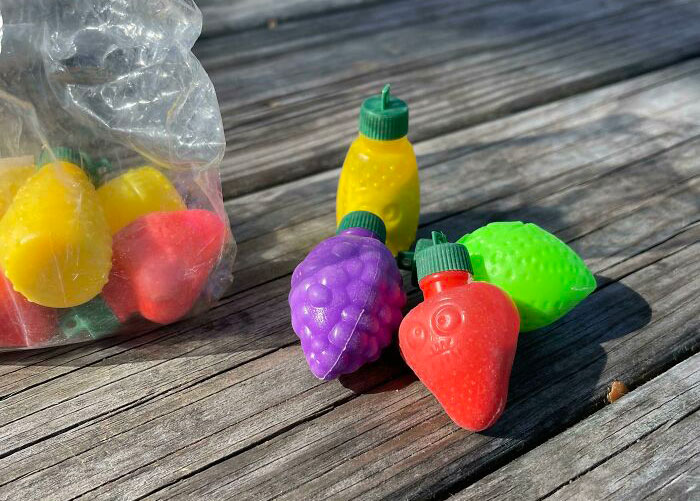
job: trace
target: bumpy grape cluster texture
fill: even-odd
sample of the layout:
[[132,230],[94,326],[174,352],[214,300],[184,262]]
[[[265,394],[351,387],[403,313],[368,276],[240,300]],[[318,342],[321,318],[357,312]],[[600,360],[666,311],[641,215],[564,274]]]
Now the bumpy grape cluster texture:
[[292,314],[292,327],[301,341],[301,345],[313,374],[320,379],[329,380],[355,371],[361,366],[378,358],[382,350],[391,344],[393,335],[402,320],[402,309],[406,301],[401,275],[389,250],[379,240],[351,234],[342,234],[321,242],[295,269],[289,298]]

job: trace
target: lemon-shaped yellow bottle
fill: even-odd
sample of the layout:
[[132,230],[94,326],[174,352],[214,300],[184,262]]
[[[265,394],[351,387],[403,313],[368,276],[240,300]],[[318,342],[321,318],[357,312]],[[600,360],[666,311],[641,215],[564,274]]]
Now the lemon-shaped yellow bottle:
[[19,189],[35,171],[34,160],[32,156],[4,158],[0,159],[0,217],[2,217],[10,205],[16,194]]
[[370,97],[362,104],[359,123],[359,134],[350,147],[341,171],[337,194],[336,207],[337,224],[347,213],[355,211],[369,211],[379,216],[385,223],[387,232],[386,245],[394,255],[411,247],[416,237],[420,206],[419,182],[416,158],[411,143],[407,140],[408,124],[408,107],[405,102],[390,95],[390,86],[386,85],[379,96]]
[[86,167],[89,162],[83,154],[67,148],[55,148],[52,154],[44,151],[37,162],[38,170],[21,186],[0,223],[0,265],[14,289],[30,301],[47,307],[64,308],[79,305],[98,295],[108,279],[111,263],[111,234],[95,189],[82,167]]
[[166,176],[154,167],[145,166],[132,169],[100,186],[97,191],[101,203],[111,232],[114,234],[138,218],[151,212],[185,210],[186,206],[177,190]]

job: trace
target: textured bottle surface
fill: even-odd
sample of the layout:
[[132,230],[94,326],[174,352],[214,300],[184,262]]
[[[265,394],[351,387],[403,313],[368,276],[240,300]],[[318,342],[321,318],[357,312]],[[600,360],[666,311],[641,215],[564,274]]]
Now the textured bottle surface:
[[349,212],[363,210],[377,214],[384,221],[387,231],[386,245],[394,255],[411,247],[415,239],[418,223],[420,204],[419,182],[417,165],[413,147],[406,137],[397,140],[383,141],[373,140],[359,134],[352,144],[348,152],[341,172],[337,195],[336,215],[337,223]]
[[400,348],[405,361],[437,399],[454,422],[460,426],[475,431],[483,430],[494,424],[505,408],[510,375],[517,344],[519,321],[517,310],[508,296],[497,287],[487,283],[471,281],[466,271],[445,271],[425,277],[420,283],[425,295],[425,300],[408,313],[400,327],[399,334]]
[[521,331],[526,332],[548,325],[562,317],[593,291],[596,286],[595,278],[580,257],[566,244],[550,233],[531,223],[513,222],[500,222],[489,224],[461,238],[459,242],[467,247],[470,255],[475,280],[483,280],[496,285],[509,294],[516,304],[521,315]]
[[74,306],[85,302],[96,296],[107,281],[111,264],[111,235],[95,190],[84,172],[76,165],[66,162],[44,165],[22,185],[0,223],[0,263],[15,290],[31,301],[44,306],[62,308]]
[[406,297],[402,287],[402,278],[392,255],[383,243],[364,230],[353,228],[318,244],[294,271],[289,299],[293,329],[301,341],[302,347],[311,370],[316,377],[328,380],[355,371],[364,364],[376,360],[384,348],[391,344],[393,336],[402,319],[401,308],[405,305]]
[[97,192],[112,234],[114,234],[141,216],[153,212],[182,210],[186,208],[184,203],[177,190],[163,173],[151,166],[146,166],[132,169],[100,186]]

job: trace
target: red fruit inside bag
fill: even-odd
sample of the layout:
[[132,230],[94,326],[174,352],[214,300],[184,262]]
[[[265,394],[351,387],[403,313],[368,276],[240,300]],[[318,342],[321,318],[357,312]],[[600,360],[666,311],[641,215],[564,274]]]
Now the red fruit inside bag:
[[57,323],[57,314],[55,309],[38,305],[29,301],[13,289],[12,285],[0,270],[0,348],[13,347],[30,347],[42,344],[53,336]]
[[113,266],[108,283],[101,294],[122,323],[135,312],[140,312],[143,317],[157,323],[166,324],[178,320],[190,310],[199,296],[209,275],[221,254],[226,234],[226,226],[218,216],[210,211],[194,209],[181,211],[152,213],[138,219],[114,235],[113,250]]

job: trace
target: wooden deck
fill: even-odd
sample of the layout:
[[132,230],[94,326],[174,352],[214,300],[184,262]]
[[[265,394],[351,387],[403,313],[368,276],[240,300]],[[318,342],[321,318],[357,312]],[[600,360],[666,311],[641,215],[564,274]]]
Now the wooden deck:
[[[221,171],[228,210],[239,249],[234,287],[216,308],[200,316],[136,338],[116,338],[93,344],[0,355],[0,500],[59,499],[253,499],[282,498],[493,499],[698,499],[700,490],[700,1],[502,0],[201,0],[206,31],[195,49],[217,88],[229,145]],[[311,375],[290,325],[286,299],[292,270],[314,244],[333,233],[335,188],[341,159],[354,134],[359,103],[387,82],[412,107],[411,137],[419,157],[422,192],[421,236],[436,228],[455,238],[492,220],[528,220],[556,234],[581,254],[598,278],[598,290],[556,325],[520,337],[506,413],[495,427],[478,435],[456,428],[392,349],[378,362],[341,381],[321,382]],[[611,405],[604,398],[613,379],[625,382],[632,392]],[[417,291],[408,285],[412,305],[420,299]]]

